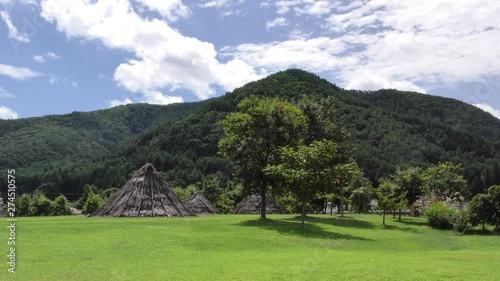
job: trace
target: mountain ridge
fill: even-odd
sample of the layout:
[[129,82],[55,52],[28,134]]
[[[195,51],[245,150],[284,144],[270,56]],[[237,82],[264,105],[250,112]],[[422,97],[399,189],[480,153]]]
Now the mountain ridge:
[[233,164],[217,155],[217,142],[222,132],[216,123],[227,114],[234,111],[241,100],[251,95],[268,96],[297,101],[306,96],[315,100],[331,96],[336,98],[337,121],[349,130],[355,150],[355,158],[370,180],[376,184],[379,177],[390,175],[397,167],[422,166],[444,161],[464,164],[464,175],[467,179],[472,193],[482,192],[491,183],[500,183],[499,152],[500,121],[482,110],[462,102],[447,98],[393,90],[388,89],[370,92],[344,90],[312,73],[294,69],[276,73],[260,80],[252,82],[222,96],[201,102],[177,115],[161,120],[116,144],[96,157],[81,159],[78,165],[55,165],[51,169],[51,161],[43,160],[44,172],[32,167],[24,187],[27,192],[44,183],[49,183],[58,187],[61,192],[79,192],[84,183],[94,183],[101,187],[120,186],[130,173],[146,162],[152,162],[172,186],[185,186],[189,184],[201,184],[204,177],[216,177],[224,188],[232,176]]

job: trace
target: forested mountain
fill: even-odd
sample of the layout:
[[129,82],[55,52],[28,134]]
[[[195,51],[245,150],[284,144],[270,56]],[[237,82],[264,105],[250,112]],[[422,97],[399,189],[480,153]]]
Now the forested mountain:
[[63,165],[68,162],[72,162],[83,159],[91,159],[104,154],[126,139],[143,131],[151,126],[166,121],[173,120],[190,112],[199,107],[201,103],[184,103],[165,106],[142,104],[137,104],[117,107],[109,109],[90,112],[75,112],[64,115],[54,115],[42,117],[13,120],[0,120],[0,165],[1,169],[16,168],[28,168],[45,169],[49,166]]
[[[251,95],[276,97],[296,101],[306,97],[318,101],[322,98],[332,96],[336,99],[336,120],[347,129],[357,162],[371,181],[377,184],[378,178],[394,173],[397,167],[426,166],[445,160],[464,164],[464,173],[473,194],[481,192],[494,183],[500,184],[500,120],[472,106],[452,99],[393,90],[366,92],[344,90],[313,74],[299,70],[288,70],[248,84],[223,96],[199,103],[160,107],[148,105],[130,105],[103,111],[37,118],[36,126],[31,119],[4,121],[0,124],[2,150],[11,154],[0,166],[7,168],[26,166],[30,168],[18,171],[20,189],[30,192],[43,183],[58,192],[79,194],[86,183],[95,184],[101,188],[118,187],[124,183],[132,171],[150,161],[173,186],[201,185],[203,181],[216,180],[224,188],[234,172],[233,164],[217,155],[217,144],[222,132],[217,122],[227,114],[236,110],[236,105],[243,99]],[[15,151],[24,151],[22,155],[37,155],[38,163],[31,163],[30,157],[20,158],[12,157]],[[50,143],[54,129],[44,128],[44,124],[60,129],[56,143]],[[40,151],[40,139],[44,139],[44,147],[59,148]],[[80,159],[77,163],[58,163],[61,159],[74,161]],[[23,142],[14,142],[15,136],[22,136]],[[65,120],[74,126],[63,125],[58,119]],[[79,115],[88,117],[78,123]],[[11,149],[7,150],[4,145],[10,145]]]

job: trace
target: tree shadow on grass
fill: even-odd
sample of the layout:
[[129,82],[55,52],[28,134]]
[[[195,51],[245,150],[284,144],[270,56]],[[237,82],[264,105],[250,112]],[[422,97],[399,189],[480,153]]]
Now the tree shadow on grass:
[[463,232],[459,234],[466,235],[471,235],[488,236],[500,236],[500,233],[495,231],[486,229],[487,230],[477,229],[469,229],[464,232]]
[[362,237],[354,236],[353,235],[337,233],[325,230],[322,228],[314,224],[311,224],[313,221],[308,218],[305,224],[305,229],[300,229],[300,220],[279,219],[279,220],[270,219],[262,220],[249,220],[243,221],[239,223],[240,226],[251,227],[256,227],[268,230],[276,231],[282,234],[289,235],[295,235],[308,238],[316,238],[337,240],[339,239],[350,240],[373,241],[373,240]]
[[[311,222],[320,223],[338,227],[358,228],[367,229],[374,229],[377,227],[373,223],[359,220],[346,216],[343,218],[333,216],[329,217],[322,217],[308,216],[306,219],[306,224],[308,221]],[[297,215],[296,217],[285,219],[284,220],[292,221],[296,221],[301,222],[301,217]]]
[[[414,233],[418,231],[410,227],[400,227],[396,225],[385,225],[387,226],[383,226],[382,225],[383,229],[392,230],[396,230],[406,232],[410,232]],[[398,222],[396,221],[395,221],[396,223]]]
[[397,222],[408,225],[423,226],[427,226],[428,224],[427,222],[423,221],[418,221],[410,220],[402,218],[402,220]]

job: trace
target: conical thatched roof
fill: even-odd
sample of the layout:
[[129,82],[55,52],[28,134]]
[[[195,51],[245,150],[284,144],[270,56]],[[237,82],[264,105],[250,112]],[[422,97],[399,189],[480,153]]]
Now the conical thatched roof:
[[[261,203],[261,195],[253,194],[246,197],[240,202],[237,204],[235,209],[233,213],[236,214],[260,214],[261,208],[260,209]],[[286,212],[274,199],[271,194],[266,194],[266,214],[285,214]]]
[[188,199],[184,200],[183,202],[186,207],[195,214],[218,214],[220,213],[214,205],[200,192],[196,192],[195,194]]
[[192,212],[186,208],[167,183],[163,181],[153,165],[148,163],[135,172],[132,178],[119,190],[102,206],[91,215],[94,216],[130,217],[157,216],[164,216],[168,217],[175,216],[195,216]]

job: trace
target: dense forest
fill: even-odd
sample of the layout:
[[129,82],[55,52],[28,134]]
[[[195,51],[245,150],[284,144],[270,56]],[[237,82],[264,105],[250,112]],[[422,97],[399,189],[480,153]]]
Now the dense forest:
[[[372,92],[350,91],[344,90],[313,74],[300,70],[287,70],[248,84],[223,96],[201,102],[158,106],[142,104],[121,106],[107,110],[0,122],[0,168],[17,170],[19,192],[31,192],[38,188],[44,190],[49,197],[63,194],[72,200],[79,198],[85,184],[93,184],[102,190],[123,185],[134,170],[150,161],[173,187],[201,186],[208,181],[217,182],[222,189],[232,187],[231,180],[234,175],[234,164],[218,154],[218,144],[223,132],[219,123],[228,113],[234,112],[238,103],[248,96],[275,97],[297,103],[305,99],[319,102],[324,97],[335,97],[332,113],[339,126],[345,128],[356,162],[375,187],[379,185],[379,178],[394,174],[398,168],[424,167],[447,161],[463,165],[464,177],[468,182],[471,195],[486,191],[489,186],[500,183],[500,120],[472,106],[456,100],[422,94],[392,90],[381,90]],[[2,181],[2,191],[6,187]]]

